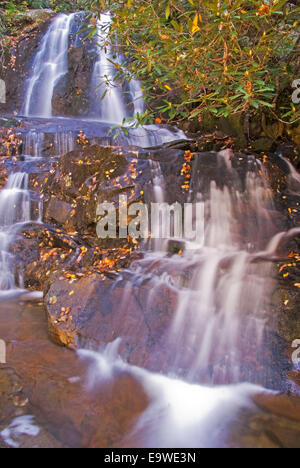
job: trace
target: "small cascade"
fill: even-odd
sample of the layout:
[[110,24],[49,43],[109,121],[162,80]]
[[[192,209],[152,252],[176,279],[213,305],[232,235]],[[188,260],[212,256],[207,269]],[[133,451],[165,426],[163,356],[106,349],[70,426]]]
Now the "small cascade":
[[28,189],[28,174],[24,173],[15,173],[9,176],[6,186],[0,193],[0,226],[9,227],[15,224],[29,222],[30,220],[30,195]]
[[[263,166],[252,157],[246,157],[241,163],[243,167],[243,177],[236,167],[240,160],[231,161],[233,155],[228,151],[217,155],[211,154],[209,164],[214,164],[216,180],[202,175],[204,164],[200,157],[194,161],[188,198],[192,205],[197,204],[198,225],[204,224],[204,236],[192,240],[184,235],[180,238],[160,238],[152,240],[150,250],[146,251],[144,259],[133,263],[132,272],[134,276],[129,282],[125,294],[138,282],[147,281],[152,277],[153,287],[147,301],[146,309],[150,311],[163,282],[177,291],[177,307],[165,338],[170,355],[166,359],[174,364],[168,369],[177,377],[184,377],[189,380],[212,384],[238,383],[242,381],[256,381],[252,374],[251,361],[256,359],[260,351],[273,285],[273,268],[271,260],[275,253],[281,238],[273,246],[272,239],[277,239],[278,228],[273,224],[275,209],[272,195]],[[165,181],[160,164],[151,160],[153,187],[151,199],[157,203],[166,203]],[[180,247],[180,255],[170,255],[172,242]],[[126,309],[126,297],[123,302]]]
[[33,220],[39,222],[41,221],[42,212],[41,202],[32,203],[30,192],[28,188],[28,173],[17,172],[10,175],[4,189],[0,191],[0,282],[0,292],[3,291],[15,290],[17,286],[22,288],[22,278],[16,279],[16,276],[13,256],[10,254],[9,249],[20,226]]
[[290,188],[291,190],[296,192],[297,194],[300,190],[300,175],[291,162],[280,154],[279,157],[284,163],[286,166],[289,173],[289,182]]
[[141,385],[149,401],[148,407],[136,420],[135,424],[122,442],[122,446],[127,447],[150,448],[211,448],[226,447],[228,443],[228,428],[240,417],[243,412],[251,411],[254,405],[251,399],[262,390],[259,386],[248,384],[242,384],[234,386],[221,386],[213,388],[197,385],[192,385],[186,382],[150,372],[127,364],[118,356],[118,350],[120,346],[120,339],[108,344],[104,350],[98,353],[86,350],[82,350],[78,352],[80,358],[88,364],[88,372],[86,388],[89,393],[98,392],[102,385],[112,384],[115,378],[122,376],[129,375],[134,379],[137,385]]
[[75,133],[70,130],[60,131],[49,133],[41,131],[31,130],[25,134],[23,138],[23,156],[27,159],[34,158],[35,160],[38,158],[42,158],[49,155],[49,156],[53,157],[62,155],[74,150],[76,137]]
[[42,155],[42,151],[44,147],[44,139],[45,141],[44,134],[41,132],[37,132],[33,130],[31,130],[25,135],[24,142],[24,147],[23,152],[25,157],[29,157],[40,158]]
[[52,99],[54,90],[57,83],[68,72],[68,55],[70,28],[75,14],[68,15],[62,14],[56,17],[43,38],[38,52],[34,60],[30,76],[27,82],[26,91],[22,113],[26,116],[42,117],[47,118],[52,117]]
[[54,144],[54,156],[56,156],[63,155],[70,152],[74,150],[75,146],[75,137],[73,132],[71,131],[65,131],[63,132],[57,132],[55,133]]
[[115,79],[117,70],[113,63],[118,63],[120,67],[118,71],[122,70],[125,78],[128,73],[127,69],[122,69],[122,64],[124,57],[113,48],[108,39],[109,29],[112,21],[110,14],[102,14],[101,18],[98,22],[97,47],[98,58],[95,63],[91,83],[91,116],[108,123],[117,124],[122,124],[125,118],[143,114],[145,110],[145,105],[143,93],[141,85],[139,81],[133,78],[125,81],[125,85],[116,83]]

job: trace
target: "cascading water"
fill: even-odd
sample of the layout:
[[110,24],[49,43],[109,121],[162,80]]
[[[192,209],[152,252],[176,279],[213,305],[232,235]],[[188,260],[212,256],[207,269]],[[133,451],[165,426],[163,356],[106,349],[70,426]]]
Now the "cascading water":
[[32,158],[35,159],[44,157],[48,150],[51,156],[59,156],[67,153],[74,150],[76,135],[71,131],[57,131],[53,133],[48,133],[41,131],[31,130],[25,134],[23,138],[23,155],[27,160]]
[[[145,105],[142,88],[139,81],[131,77],[127,80],[128,70],[124,69],[124,57],[109,43],[108,36],[109,28],[112,20],[110,14],[102,14],[97,26],[97,51],[98,57],[95,63],[91,83],[91,110],[90,117],[100,121],[117,125],[122,125],[127,118],[134,119],[139,115],[143,114],[145,110]],[[144,127],[132,128],[128,128],[129,136],[124,136],[124,139],[129,141],[130,144],[142,147],[156,146],[177,139],[186,139],[185,134],[178,130],[174,132],[165,128],[160,128],[155,125],[148,125]],[[118,84],[115,79],[116,73],[122,70],[125,80],[125,84]],[[117,69],[114,64],[118,65]]]
[[[10,175],[5,187],[0,193],[0,248],[1,252],[0,263],[0,291],[14,290],[18,286],[22,286],[22,280],[20,277],[16,283],[16,275],[13,256],[9,252],[10,246],[19,228],[32,220],[32,211],[33,207],[28,188],[28,173],[18,172]],[[36,221],[40,221],[41,215],[41,207],[38,202],[38,214],[34,216]]]
[[[276,247],[272,247],[271,239],[278,231],[272,220],[276,214],[271,191],[268,186],[266,175],[260,162],[251,157],[243,157],[245,175],[242,179],[236,167],[240,161],[228,152],[210,156],[210,162],[215,164],[217,184],[213,178],[199,176],[203,171],[202,160],[195,160],[188,200],[203,206],[204,239],[198,238],[195,242],[184,237],[174,239],[180,246],[180,255],[170,255],[168,248],[170,239],[159,239],[152,243],[152,251],[146,253],[145,258],[133,263],[133,277],[126,289],[126,294],[138,282],[148,281],[150,274],[157,286],[157,294],[154,285],[145,308],[150,311],[163,281],[176,289],[178,305],[170,327],[166,334],[169,356],[165,359],[173,364],[169,369],[173,375],[182,376],[193,382],[198,381],[205,383],[235,383],[243,381],[252,381],[266,384],[264,378],[251,375],[251,364],[260,352],[260,347],[269,310],[269,302],[273,284],[271,256],[276,256]],[[167,202],[164,188],[165,184],[159,163],[151,162],[153,174],[153,197],[155,202]],[[124,299],[124,314],[126,315],[126,299]]]
[[116,85],[115,80],[116,69],[113,64],[114,59],[112,47],[109,43],[108,38],[108,32],[111,22],[111,16],[102,14],[97,29],[98,33],[97,37],[98,43],[97,47],[98,53],[98,57],[95,63],[92,77],[91,88],[91,115],[98,119],[108,123],[115,124],[122,123],[124,118],[129,115],[124,103],[122,87]]
[[[136,260],[127,274],[131,277],[124,289],[125,293],[120,305],[124,317],[131,311],[127,309],[127,297],[134,293],[134,287],[152,282],[151,290],[144,305],[146,312],[155,309],[154,298],[158,295],[161,284],[165,284],[176,293],[177,303],[168,329],[164,330],[165,347],[163,353],[151,356],[150,365],[157,364],[162,355],[166,353],[167,370],[174,378],[159,375],[125,364],[117,355],[122,337],[99,354],[84,350],[79,354],[97,364],[91,368],[91,386],[112,379],[117,371],[129,373],[143,385],[150,400],[149,406],[137,423],[133,433],[143,432],[142,446],[218,446],[220,433],[236,413],[237,407],[251,407],[250,397],[259,390],[252,386],[241,386],[209,388],[198,385],[237,383],[248,381],[264,384],[264,376],[252,376],[251,361],[259,352],[269,307],[270,295],[273,285],[271,260],[275,257],[278,247],[287,234],[279,232],[273,221],[276,212],[262,164],[253,157],[238,157],[227,151],[217,155],[213,153],[197,155],[190,176],[190,184],[185,201],[200,205],[205,232],[194,240],[183,236],[155,240],[145,252],[142,260]],[[34,61],[27,85],[23,110],[24,116],[51,119],[50,131],[37,131],[36,126],[24,135],[22,156],[27,162],[47,156],[58,156],[74,150],[77,131],[69,128],[76,124],[70,119],[53,119],[52,101],[56,85],[67,73],[71,31],[82,26],[82,14],[78,26],[74,14],[56,16],[46,33]],[[132,78],[124,86],[117,86],[114,81],[116,70],[110,60],[122,64],[123,60],[108,43],[107,35],[111,20],[108,14],[102,16],[98,25],[97,54],[91,76],[91,102],[89,115],[77,125],[94,125],[93,121],[121,125],[124,119],[144,112],[145,106],[141,84]],[[0,193],[0,291],[22,288],[22,280],[16,279],[14,259],[9,250],[17,232],[24,223],[42,220],[41,202],[33,201],[28,185],[28,171],[10,174],[6,186]],[[156,146],[174,139],[185,139],[184,133],[154,126],[129,130],[129,135],[119,140],[142,147]],[[150,201],[157,203],[169,202],[162,163],[149,159],[152,182]],[[292,179],[299,183],[299,176],[287,161]],[[175,255],[169,248],[172,240],[180,246]],[[73,45],[81,46],[78,36]],[[208,175],[202,170],[210,165]],[[214,437],[207,435],[208,426]],[[244,172],[239,170],[239,164],[243,165]],[[165,228],[158,223],[157,230]]]
[[23,115],[28,116],[41,117],[48,118],[52,116],[52,99],[54,90],[57,83],[68,72],[68,56],[70,29],[75,14],[69,15],[60,15],[56,17],[43,38],[40,48],[34,60],[31,73],[27,83],[23,111]]
[[[74,47],[89,47],[96,50],[96,57],[90,79],[90,105],[88,111],[84,115],[85,121],[95,121],[105,123],[109,134],[111,125],[122,125],[124,119],[131,118],[144,112],[145,106],[141,84],[135,79],[126,80],[124,85],[115,83],[116,69],[112,62],[120,63],[125,79],[129,72],[124,68],[123,58],[108,42],[108,32],[111,22],[110,14],[102,14],[98,24],[98,34],[96,38],[96,46],[83,36],[82,30],[85,17],[85,13],[75,13],[69,15],[59,14],[52,22],[43,38],[39,49],[34,59],[31,72],[26,84],[25,95],[22,112],[27,117],[36,117],[48,119],[53,118],[53,97],[57,85],[64,86],[63,81],[69,70],[69,48]],[[135,128],[128,128],[128,135],[119,133],[117,140],[126,143],[142,147],[155,146],[177,139],[186,139],[182,131],[163,128],[153,125],[143,127]],[[74,115],[73,117],[84,117],[81,115]],[[118,130],[111,134],[116,134]]]

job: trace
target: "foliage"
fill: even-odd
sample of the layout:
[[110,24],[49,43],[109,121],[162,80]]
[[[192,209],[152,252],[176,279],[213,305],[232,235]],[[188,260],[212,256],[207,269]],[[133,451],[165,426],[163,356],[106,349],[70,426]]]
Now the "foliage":
[[62,0],[64,1],[56,0],[8,0],[1,2],[1,9],[3,13],[3,17],[7,16],[12,14],[25,12],[30,9],[43,9],[50,8],[58,12],[62,12],[77,11],[83,9],[85,4],[85,0]]
[[85,1],[83,0],[65,0],[61,1],[55,0],[49,0],[50,6],[54,11],[59,12],[73,12],[83,10],[85,9]]
[[[136,76],[143,82],[146,96],[149,102],[150,116],[159,111],[163,117],[177,120],[191,118],[201,119],[204,112],[209,112],[217,117],[243,113],[247,115],[259,111],[289,122],[296,122],[300,117],[299,106],[293,105],[291,97],[292,91],[291,84],[295,78],[300,78],[296,74],[295,64],[299,58],[299,7],[294,3],[283,0],[250,0],[131,0],[125,1],[98,0],[88,2],[94,16],[99,16],[101,11],[108,9],[114,13],[110,36],[114,44],[116,36],[126,58],[130,63],[132,76]],[[285,88],[290,88],[290,94],[284,100],[279,98]],[[91,21],[91,33],[95,33],[95,21]],[[120,64],[115,63],[115,68],[120,68]]]

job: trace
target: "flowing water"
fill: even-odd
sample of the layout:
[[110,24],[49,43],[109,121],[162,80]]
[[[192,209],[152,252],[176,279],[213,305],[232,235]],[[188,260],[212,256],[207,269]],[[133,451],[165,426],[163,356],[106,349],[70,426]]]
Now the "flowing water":
[[17,275],[13,257],[9,251],[11,243],[12,243],[18,230],[27,223],[31,221],[41,222],[41,205],[39,201],[33,201],[28,186],[28,174],[24,172],[17,172],[10,175],[5,187],[0,193],[0,224],[1,228],[0,235],[1,260],[0,265],[0,289],[2,298],[8,296],[8,290],[13,297],[19,288],[23,289],[22,274]]
[[27,84],[23,109],[24,116],[52,117],[52,99],[55,86],[58,82],[68,71],[68,57],[69,43],[70,27],[75,15],[58,15],[49,28],[43,39],[39,50],[34,60],[31,73]]
[[[270,300],[274,285],[272,262],[277,255],[283,241],[299,232],[282,233],[274,221],[276,214],[272,193],[262,164],[252,156],[235,156],[228,150],[217,155],[212,153],[208,156],[215,166],[206,176],[207,162],[200,156],[192,165],[191,180],[185,201],[199,207],[201,234],[194,239],[184,234],[179,238],[172,235],[146,243],[143,258],[133,263],[121,306],[126,317],[127,299],[137,284],[142,284],[152,277],[153,287],[147,299],[146,308],[155,307],[155,299],[163,282],[176,292],[177,304],[173,319],[165,336],[169,364],[168,375],[160,375],[127,364],[119,358],[118,351],[122,337],[98,353],[85,350],[79,352],[79,357],[88,363],[87,393],[98,389],[122,374],[131,375],[143,388],[150,403],[123,438],[123,446],[170,447],[204,447],[225,445],[224,436],[227,428],[241,409],[254,407],[250,397],[260,391],[257,387],[243,382],[266,383],[263,375],[253,377],[252,365],[261,351],[267,319],[270,313]],[[78,14],[57,16],[51,23],[36,54],[26,86],[22,113],[27,117],[28,130],[23,132],[22,159],[0,193],[0,291],[5,293],[23,289],[22,275],[18,276],[10,246],[21,227],[30,222],[42,223],[42,206],[40,198],[28,189],[29,174],[35,162],[48,156],[57,157],[75,149],[79,130],[89,132],[91,142],[97,142],[100,136],[105,143],[112,143],[107,132],[111,124],[122,124],[124,119],[144,112],[145,107],[141,84],[133,79],[122,85],[113,84],[116,68],[111,63],[112,58],[123,65],[123,56],[115,55],[114,46],[107,44],[107,33],[111,20],[110,15],[102,15],[98,24],[97,51],[91,79],[91,103],[89,117],[69,119],[53,117],[52,101],[55,88],[68,72],[68,53]],[[148,148],[173,140],[186,138],[182,132],[162,127],[149,126],[130,130],[128,135],[116,135],[115,142]],[[166,179],[160,161],[149,160],[152,177],[151,200],[157,203],[173,203],[177,200],[168,200]],[[14,420],[1,436],[7,441],[11,441],[11,433],[25,429],[33,436],[38,431],[30,416],[22,420]],[[169,255],[172,242],[181,245],[179,254]],[[291,177],[299,183],[299,176],[287,161]]]

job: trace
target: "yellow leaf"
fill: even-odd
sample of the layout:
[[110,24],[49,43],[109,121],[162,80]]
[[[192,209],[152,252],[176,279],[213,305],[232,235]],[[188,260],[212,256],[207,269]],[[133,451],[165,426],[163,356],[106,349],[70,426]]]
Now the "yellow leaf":
[[200,30],[199,25],[198,27],[199,20],[200,18],[200,22],[202,20],[201,15],[197,14],[196,15],[194,19],[192,24],[191,31],[192,35],[193,35]]
[[170,91],[173,89],[169,86],[167,85],[166,85],[165,84],[165,88]]

